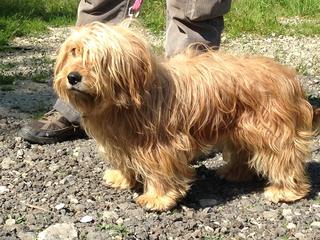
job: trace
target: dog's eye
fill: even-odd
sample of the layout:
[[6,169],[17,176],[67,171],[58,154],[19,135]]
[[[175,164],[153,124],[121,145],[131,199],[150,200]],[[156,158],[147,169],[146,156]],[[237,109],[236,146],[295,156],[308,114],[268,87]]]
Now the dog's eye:
[[72,56],[74,56],[75,58],[76,54],[76,48],[73,48],[71,51]]

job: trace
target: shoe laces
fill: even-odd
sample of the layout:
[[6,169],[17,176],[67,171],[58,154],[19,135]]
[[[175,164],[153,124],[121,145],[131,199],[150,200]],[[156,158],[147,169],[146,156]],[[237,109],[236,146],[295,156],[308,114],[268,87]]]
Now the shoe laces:
[[49,126],[53,124],[53,125],[57,125],[59,128],[63,128],[64,126],[69,125],[66,123],[69,123],[57,110],[53,109],[51,110],[43,115],[43,116],[39,121],[43,123],[44,123],[43,129],[44,128],[49,128]]

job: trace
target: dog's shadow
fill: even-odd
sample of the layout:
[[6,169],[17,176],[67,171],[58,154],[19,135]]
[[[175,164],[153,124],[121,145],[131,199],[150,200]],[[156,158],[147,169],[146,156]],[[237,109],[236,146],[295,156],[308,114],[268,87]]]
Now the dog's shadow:
[[316,108],[320,108],[320,99],[319,97],[309,96],[308,97],[308,101],[312,106]]
[[[244,197],[250,194],[254,193],[262,195],[264,188],[267,184],[266,180],[261,178],[257,178],[253,181],[238,183],[232,183],[220,178],[216,172],[217,168],[208,168],[202,165],[197,170],[197,175],[196,180],[192,186],[186,197],[182,200],[180,204],[193,209],[197,210],[224,204],[235,199]],[[307,197],[308,200],[314,200],[320,198],[318,194],[320,191],[320,163],[316,162],[309,162],[307,169],[309,175],[311,180],[312,188],[310,193]],[[260,198],[263,199],[263,196]]]

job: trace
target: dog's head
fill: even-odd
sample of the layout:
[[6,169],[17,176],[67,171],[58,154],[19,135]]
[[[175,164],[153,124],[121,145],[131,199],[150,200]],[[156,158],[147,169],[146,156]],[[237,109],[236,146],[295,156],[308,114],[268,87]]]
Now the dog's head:
[[102,111],[109,106],[128,107],[133,104],[138,107],[141,103],[141,97],[148,82],[152,79],[153,69],[153,62],[149,47],[145,40],[125,27],[119,26],[109,26],[105,24],[94,22],[83,27],[76,29],[66,40],[61,47],[58,54],[55,70],[54,87],[59,96],[73,105],[82,113],[92,113]]

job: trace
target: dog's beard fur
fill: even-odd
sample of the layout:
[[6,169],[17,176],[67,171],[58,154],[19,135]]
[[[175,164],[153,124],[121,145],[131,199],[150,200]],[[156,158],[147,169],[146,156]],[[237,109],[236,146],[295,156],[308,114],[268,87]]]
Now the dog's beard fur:
[[[214,145],[222,146],[223,156],[227,164],[217,171],[221,176],[232,181],[246,181],[257,175],[268,178],[270,186],[265,189],[265,196],[273,202],[284,201],[294,201],[303,197],[309,192],[310,184],[305,172],[305,161],[308,156],[312,132],[312,108],[305,98],[296,76],[295,72],[267,58],[255,57],[238,57],[211,51],[199,55],[190,48],[183,53],[169,59],[159,60],[152,55],[146,41],[137,34],[121,26],[108,26],[101,23],[92,23],[75,31],[63,44],[59,53],[56,65],[54,87],[60,97],[74,105],[83,115],[83,125],[88,133],[96,139],[106,159],[112,162],[114,169],[105,171],[105,181],[110,186],[118,188],[129,188],[134,186],[138,180],[144,184],[144,193],[137,198],[137,202],[147,208],[157,210],[167,210],[174,206],[179,199],[186,195],[193,178],[194,170],[188,165],[197,153],[209,151]],[[83,78],[72,91],[67,78],[69,72],[78,72]]]

